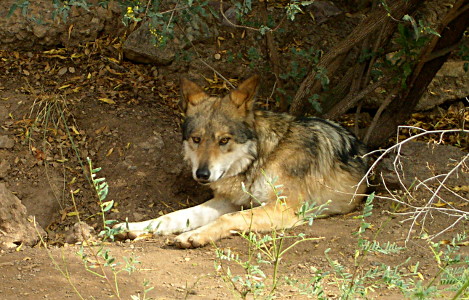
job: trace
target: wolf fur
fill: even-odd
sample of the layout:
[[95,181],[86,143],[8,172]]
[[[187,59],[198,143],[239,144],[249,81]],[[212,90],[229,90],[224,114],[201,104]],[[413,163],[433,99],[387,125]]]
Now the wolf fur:
[[[183,126],[183,145],[184,157],[192,167],[192,176],[200,183],[209,185],[214,194],[213,199],[194,207],[181,210],[147,221],[117,225],[126,229],[126,236],[134,238],[148,231],[163,235],[180,233],[175,239],[175,244],[182,248],[198,247],[225,237],[236,232],[253,231],[260,232],[292,227],[302,223],[303,217],[297,213],[306,201],[318,205],[327,204],[324,215],[344,214],[353,210],[360,202],[366,189],[365,184],[357,185],[366,172],[366,163],[362,157],[365,152],[364,146],[348,131],[333,122],[317,118],[296,118],[290,115],[254,110],[254,103],[259,81],[256,75],[243,82],[237,89],[223,97],[210,97],[198,85],[186,79],[181,80],[182,104],[186,117]],[[277,197],[273,184],[281,186],[281,195],[286,197]]]

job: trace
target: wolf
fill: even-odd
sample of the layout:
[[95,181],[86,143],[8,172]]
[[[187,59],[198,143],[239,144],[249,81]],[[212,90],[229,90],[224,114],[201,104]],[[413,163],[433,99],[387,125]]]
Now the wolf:
[[182,127],[184,159],[191,165],[193,178],[201,184],[210,186],[213,191],[213,199],[193,207],[173,212],[155,219],[141,222],[117,224],[117,228],[125,229],[120,237],[133,238],[148,232],[160,235],[178,234],[173,243],[180,248],[200,247],[235,233],[249,231],[262,232],[293,227],[304,222],[305,218],[299,211],[308,202],[323,207],[322,216],[349,213],[360,203],[366,191],[366,185],[362,179],[366,170],[366,162],[363,156],[366,152],[364,145],[351,133],[334,122],[318,118],[296,118],[291,115],[253,109],[260,78],[255,75],[240,84],[238,88],[223,97],[209,96],[198,84],[186,79],[181,79],[181,106],[185,113],[185,119]]

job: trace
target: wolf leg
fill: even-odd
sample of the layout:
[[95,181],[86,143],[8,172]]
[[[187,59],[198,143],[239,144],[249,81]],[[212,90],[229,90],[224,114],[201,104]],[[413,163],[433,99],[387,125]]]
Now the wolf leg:
[[221,216],[227,213],[233,212],[238,210],[238,207],[226,200],[214,198],[202,204],[189,208],[173,212],[155,219],[140,222],[126,223],[121,223],[114,226],[114,228],[121,228],[125,231],[119,235],[120,238],[135,238],[145,233],[150,232],[160,235],[165,235],[189,231],[209,223]]
[[275,229],[290,228],[301,224],[301,219],[293,208],[288,207],[275,201],[262,206],[247,210],[235,212],[223,215],[214,221],[208,224],[191,231],[183,233],[176,237],[175,242],[176,246],[183,248],[187,248],[200,247],[212,242],[228,236],[236,232],[244,232],[248,231],[261,232],[269,231]]

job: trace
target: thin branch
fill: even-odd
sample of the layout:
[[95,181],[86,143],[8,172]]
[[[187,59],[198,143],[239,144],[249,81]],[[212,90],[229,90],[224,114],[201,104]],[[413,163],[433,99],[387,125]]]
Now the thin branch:
[[381,115],[384,110],[391,102],[398,90],[398,88],[396,88],[391,92],[389,93],[385,99],[381,104],[373,118],[373,119],[367,131],[363,140],[363,141],[366,145],[370,137],[372,131],[374,130]]
[[[400,222],[411,222],[409,229],[407,233],[406,242],[410,240],[413,229],[418,225],[423,231],[428,219],[433,218],[436,213],[443,214],[449,218],[454,219],[447,227],[437,233],[431,234],[431,240],[453,228],[460,222],[469,217],[469,212],[458,208],[451,202],[444,198],[440,193],[444,190],[449,191],[459,199],[467,203],[469,199],[457,194],[446,186],[447,181],[466,165],[469,154],[462,157],[447,173],[433,176],[422,180],[417,179],[418,183],[411,189],[405,185],[400,174],[403,172],[402,163],[400,159],[402,146],[406,143],[423,136],[431,134],[440,134],[439,142],[442,142],[443,136],[450,133],[462,132],[469,133],[469,130],[462,129],[442,130],[434,130],[430,131],[412,126],[400,126],[396,134],[399,135],[399,131],[404,128],[422,131],[402,141],[398,140],[396,144],[386,149],[374,151],[366,154],[377,153],[382,152],[365,175],[367,176],[372,172],[379,162],[392,151],[396,151],[396,156],[393,160],[393,166],[399,186],[404,193],[403,195],[399,195],[391,191],[387,185],[383,173],[380,174],[382,185],[391,197],[379,196],[376,197],[395,202],[412,210],[408,212],[392,212],[392,214],[405,216],[409,217]],[[411,204],[418,201],[411,192],[422,188],[431,193],[431,196],[422,206]],[[436,187],[429,186],[428,183],[434,179],[438,182]],[[367,180],[365,176],[359,183],[358,186]],[[442,206],[435,206],[436,201],[445,205]],[[406,202],[402,197],[408,197]]]

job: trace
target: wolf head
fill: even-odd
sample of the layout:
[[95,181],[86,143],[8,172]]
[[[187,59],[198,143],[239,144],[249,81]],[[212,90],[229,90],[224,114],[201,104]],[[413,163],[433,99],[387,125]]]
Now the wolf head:
[[181,79],[181,89],[182,99],[181,104],[186,116],[183,126],[183,138],[184,158],[191,163],[193,178],[201,183],[211,183],[226,177],[233,176],[245,171],[257,155],[257,140],[254,125],[254,99],[257,91],[259,80],[258,76],[253,76],[242,83],[239,87],[223,97],[211,97],[205,93],[203,89],[196,84],[186,79]]

